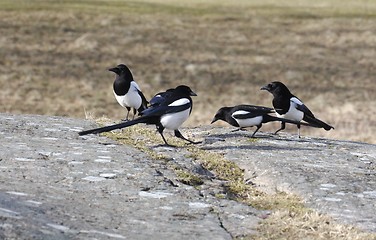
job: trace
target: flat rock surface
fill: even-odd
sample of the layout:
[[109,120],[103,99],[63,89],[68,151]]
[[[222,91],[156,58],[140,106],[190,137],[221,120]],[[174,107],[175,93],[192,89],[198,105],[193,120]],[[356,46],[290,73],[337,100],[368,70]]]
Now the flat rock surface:
[[[164,161],[154,159],[131,146],[121,145],[105,137],[93,135],[81,137],[76,132],[96,126],[93,122],[77,119],[44,116],[0,114],[0,238],[55,239],[206,239],[227,239],[252,234],[260,218],[266,216],[264,212],[234,201],[216,198],[215,194],[221,191],[222,182],[201,169],[181,148],[155,146],[153,150],[168,156],[172,162],[182,168],[195,169],[209,179],[199,189],[177,182],[175,173]],[[221,153],[245,170],[246,179],[268,192],[279,190],[295,193],[303,198],[308,206],[334,217],[339,222],[352,224],[369,231],[376,232],[376,145],[305,137],[299,139],[293,135],[282,134],[278,136],[262,133],[257,134],[255,139],[250,139],[251,132],[231,132],[232,128],[204,126],[199,128],[183,129],[182,134],[192,139],[205,141],[197,146],[208,151]]]
[[[78,131],[94,127],[95,123],[83,120],[58,117],[0,114],[0,239],[209,239],[226,239],[251,234],[263,213],[248,206],[234,201],[215,198],[213,192],[221,184],[215,180],[208,182],[207,191],[203,191],[176,181],[175,173],[163,162],[153,159],[136,149],[129,146],[121,145],[107,138],[93,135],[82,137],[77,136]],[[159,151],[169,152],[183,159],[178,149],[161,147]]]
[[231,160],[246,171],[246,177],[265,191],[283,191],[297,194],[303,198],[308,206],[330,215],[340,222],[354,225],[369,231],[376,232],[376,145],[362,143],[303,137],[299,139],[297,136],[282,134],[278,136],[260,133],[256,135],[257,139],[250,139],[252,131],[233,132],[229,129],[225,130],[218,128],[208,130],[204,149],[225,154],[226,158]]

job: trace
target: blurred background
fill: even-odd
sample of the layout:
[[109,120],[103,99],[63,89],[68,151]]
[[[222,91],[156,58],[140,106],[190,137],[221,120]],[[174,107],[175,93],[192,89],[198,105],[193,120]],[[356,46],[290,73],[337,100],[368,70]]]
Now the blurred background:
[[[23,114],[37,114],[67,116],[78,118],[92,117],[99,118],[103,116],[117,121],[125,117],[126,111],[117,104],[112,92],[113,74],[107,69],[121,63],[128,65],[146,97],[150,99],[157,92],[182,84],[189,85],[196,93],[192,115],[184,126],[208,125],[219,107],[246,104],[271,106],[272,95],[259,88],[274,80],[282,81],[321,119],[334,126],[335,130],[327,132],[321,129],[302,128],[302,135],[376,143],[374,133],[376,129],[376,1],[366,0],[262,0],[248,0],[226,1],[222,0],[190,1],[173,0],[93,1],[58,1],[0,0],[0,112]],[[267,124],[260,131],[275,131],[279,124]],[[296,133],[296,127],[288,126],[287,132]]]

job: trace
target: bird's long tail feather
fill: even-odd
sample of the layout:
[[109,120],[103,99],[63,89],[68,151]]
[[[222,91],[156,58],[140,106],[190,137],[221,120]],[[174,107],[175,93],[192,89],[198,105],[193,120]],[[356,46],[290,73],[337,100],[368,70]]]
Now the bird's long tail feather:
[[145,120],[145,118],[141,117],[134,120],[120,123],[103,127],[82,131],[78,133],[80,136],[90,134],[97,134],[105,132],[108,132],[117,129],[125,128],[139,123],[143,123]]
[[266,115],[264,118],[264,119],[263,123],[265,123],[273,121],[278,121],[282,122],[289,123],[297,125],[299,124],[303,126],[317,127],[319,128],[318,126],[307,123],[301,122],[296,121],[283,118],[281,118],[269,115]]
[[330,129],[334,129],[335,128],[322,121],[316,118],[313,118],[309,116],[306,116],[302,119],[315,127],[319,128],[323,128],[327,131],[332,130]]

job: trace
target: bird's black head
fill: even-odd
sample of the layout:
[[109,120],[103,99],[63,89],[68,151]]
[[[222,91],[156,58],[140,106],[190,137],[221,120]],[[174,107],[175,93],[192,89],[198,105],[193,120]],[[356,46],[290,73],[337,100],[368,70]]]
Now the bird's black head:
[[283,83],[278,81],[274,81],[262,87],[260,90],[266,90],[274,95],[284,93],[291,94],[289,90]]
[[111,71],[120,76],[123,76],[132,80],[133,80],[133,78],[132,74],[130,70],[127,66],[123,64],[120,64],[113,68],[110,68],[109,71]]
[[179,86],[175,88],[175,91],[179,92],[183,94],[187,94],[189,96],[197,96],[197,94],[190,89],[191,88],[185,85],[179,85]]
[[223,107],[219,109],[212,120],[211,123],[212,124],[217,121],[220,120],[226,121],[226,117],[225,117],[227,112],[232,108],[230,107]]

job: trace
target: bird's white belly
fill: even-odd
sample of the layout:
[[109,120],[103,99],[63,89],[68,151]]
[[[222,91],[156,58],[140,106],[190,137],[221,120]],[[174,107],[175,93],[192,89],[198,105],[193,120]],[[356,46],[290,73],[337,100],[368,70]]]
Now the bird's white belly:
[[163,127],[164,127],[167,129],[173,130],[177,130],[188,118],[190,114],[190,108],[187,109],[181,112],[173,113],[166,114],[161,117],[160,121]]
[[276,112],[277,117],[284,118],[296,121],[301,121],[303,119],[304,115],[304,113],[296,108],[296,103],[292,102],[290,102],[290,107],[287,113],[283,114],[279,114]]
[[121,106],[125,108],[125,107],[129,107],[137,109],[141,106],[142,102],[142,100],[137,91],[129,91],[128,93],[122,96],[119,96],[114,93],[116,99]]
[[258,117],[243,119],[235,119],[237,122],[240,128],[241,127],[248,127],[255,126],[259,125],[262,121],[262,116],[256,116]]

